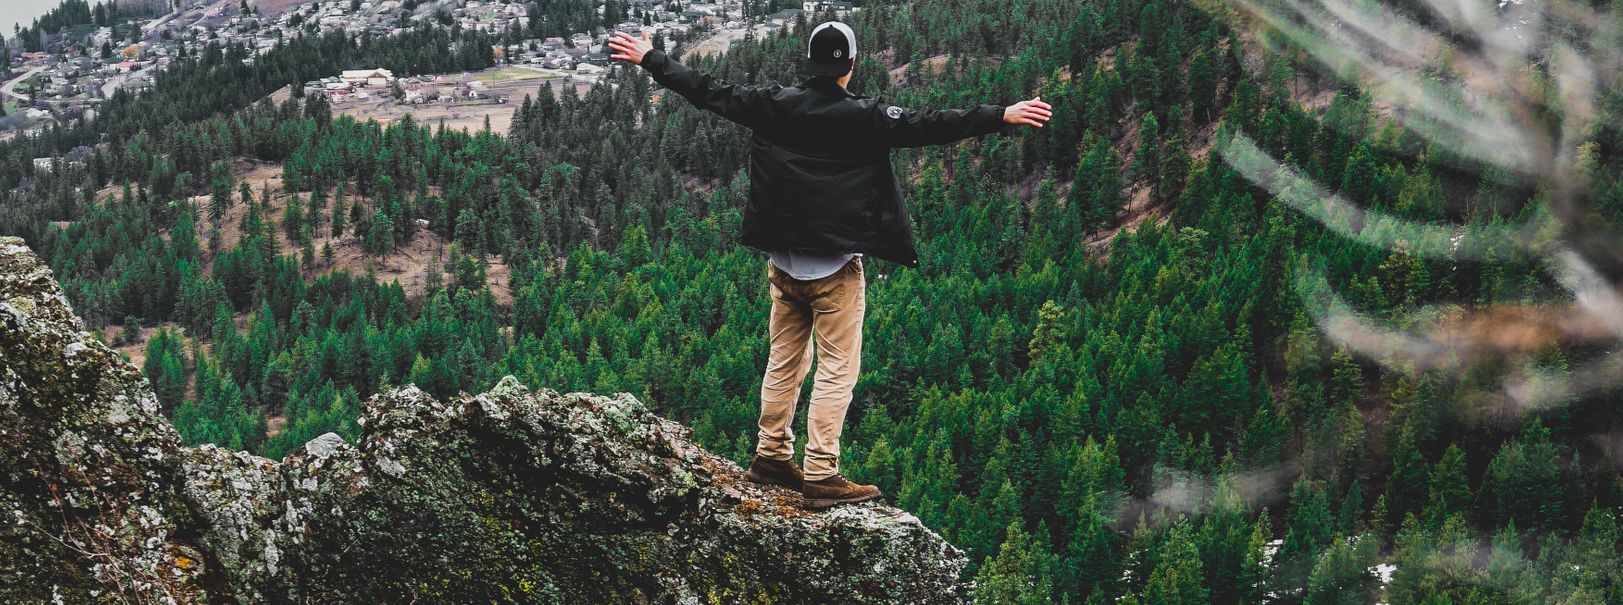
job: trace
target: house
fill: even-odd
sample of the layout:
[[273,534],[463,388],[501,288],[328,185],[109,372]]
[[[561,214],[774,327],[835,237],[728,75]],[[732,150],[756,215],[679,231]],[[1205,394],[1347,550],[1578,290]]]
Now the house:
[[765,17],[767,21],[781,24],[794,21],[803,11],[795,9],[784,9],[768,15]]
[[[91,148],[84,146],[79,146],[72,149],[61,157],[60,160],[64,166],[76,166],[83,165],[84,161],[92,152]],[[36,169],[50,169],[58,159],[50,157],[33,158],[33,164]]]
[[340,79],[351,86],[356,87],[368,86],[377,87],[385,87],[394,82],[394,76],[390,70],[379,68],[374,69],[346,70],[340,73]]
[[322,92],[330,98],[340,100],[354,93],[354,89],[348,82],[328,82],[323,85]]
[[832,9],[836,14],[842,15],[853,11],[853,3],[843,0],[805,0],[802,5],[802,10],[808,13],[819,12]]

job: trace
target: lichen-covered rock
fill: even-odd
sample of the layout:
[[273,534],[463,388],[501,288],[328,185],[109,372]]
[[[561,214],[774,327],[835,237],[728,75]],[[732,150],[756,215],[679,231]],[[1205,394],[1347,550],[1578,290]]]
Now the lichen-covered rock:
[[793,493],[747,484],[735,464],[698,449],[681,426],[657,416],[628,394],[611,397],[528,390],[510,377],[485,394],[442,402],[410,386],[375,397],[363,407],[362,436],[355,446],[332,434],[315,438],[280,462],[210,446],[182,448],[139,372],[85,334],[47,270],[16,238],[0,238],[0,449],[0,602],[275,602],[804,603],[949,603],[962,601],[963,555],[905,512],[879,504],[845,506],[820,514],[800,511]]

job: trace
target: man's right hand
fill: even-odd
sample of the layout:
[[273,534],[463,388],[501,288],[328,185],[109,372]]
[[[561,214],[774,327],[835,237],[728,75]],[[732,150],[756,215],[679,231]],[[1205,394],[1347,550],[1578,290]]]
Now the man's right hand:
[[645,29],[639,39],[626,32],[616,32],[608,41],[608,45],[617,52],[610,59],[626,61],[635,64],[640,64],[647,52],[653,50],[653,46]]
[[1003,121],[1009,124],[1018,125],[1028,125],[1033,127],[1040,128],[1052,117],[1052,106],[1042,101],[1039,96],[1035,98],[1008,106],[1004,109]]

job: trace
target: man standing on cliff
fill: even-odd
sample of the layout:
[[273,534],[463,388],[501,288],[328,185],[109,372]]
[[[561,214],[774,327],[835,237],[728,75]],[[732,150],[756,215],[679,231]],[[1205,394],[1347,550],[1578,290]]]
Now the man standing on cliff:
[[[696,105],[752,130],[749,200],[743,216],[739,243],[768,252],[767,274],[772,298],[769,357],[763,380],[757,453],[747,473],[748,480],[801,490],[805,508],[817,509],[869,500],[881,495],[877,486],[853,484],[838,473],[839,439],[859,371],[865,306],[864,254],[912,267],[918,266],[908,214],[887,153],[892,148],[944,144],[1001,130],[1008,125],[1042,126],[1051,116],[1051,107],[1037,98],[1006,107],[989,105],[957,110],[907,109],[847,92],[857,53],[855,34],[843,23],[827,22],[812,30],[802,71],[809,78],[799,85],[758,87],[729,84],[692,69],[653,49],[645,31],[641,39],[620,31],[609,40],[615,59],[641,65],[657,82]],[[802,381],[812,361],[812,340],[816,341],[817,369],[809,409],[804,474],[793,462],[792,420]]]

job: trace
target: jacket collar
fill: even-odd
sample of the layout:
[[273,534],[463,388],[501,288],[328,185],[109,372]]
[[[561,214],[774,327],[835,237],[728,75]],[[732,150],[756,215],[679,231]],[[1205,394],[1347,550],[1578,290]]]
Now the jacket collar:
[[858,95],[852,93],[847,89],[839,86],[831,80],[816,78],[810,78],[805,80],[801,83],[801,87],[814,90],[822,91],[837,96],[851,98],[862,98]]

